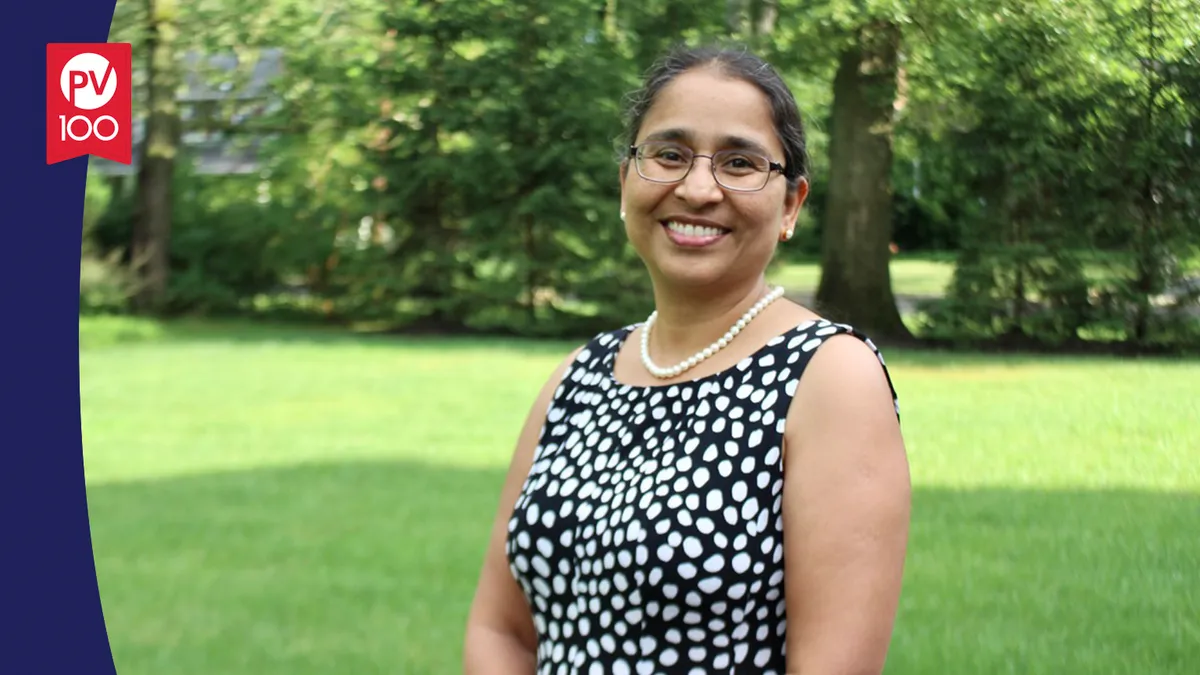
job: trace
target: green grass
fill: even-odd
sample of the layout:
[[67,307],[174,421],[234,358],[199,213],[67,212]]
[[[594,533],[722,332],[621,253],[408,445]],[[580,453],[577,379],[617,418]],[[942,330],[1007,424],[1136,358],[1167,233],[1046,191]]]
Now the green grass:
[[[896,256],[889,265],[894,294],[934,297],[942,296],[953,275],[954,267],[953,260],[944,257],[930,256],[912,257]],[[783,285],[790,291],[800,293],[815,293],[820,280],[820,266],[818,261],[780,264],[769,276],[771,283]]]
[[[396,339],[234,324],[187,323],[162,326],[137,321],[85,319],[81,324],[81,400],[89,504],[100,591],[116,663],[122,675],[458,673],[462,628],[510,448],[537,388],[571,345],[480,340]],[[888,674],[973,673],[1139,675],[1193,673],[1200,658],[1200,424],[1200,363],[1145,360],[987,357],[889,351],[887,355],[898,388],[915,487],[911,550]]]

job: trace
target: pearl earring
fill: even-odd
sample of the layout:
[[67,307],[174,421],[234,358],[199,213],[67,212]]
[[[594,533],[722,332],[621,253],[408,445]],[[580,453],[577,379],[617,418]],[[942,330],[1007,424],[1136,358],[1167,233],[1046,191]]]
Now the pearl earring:
[[782,239],[784,242],[788,241],[792,238],[793,234],[793,230],[789,228],[789,229],[784,232]]
[[620,219],[623,221],[625,221],[626,217],[625,211],[623,209],[620,213]]

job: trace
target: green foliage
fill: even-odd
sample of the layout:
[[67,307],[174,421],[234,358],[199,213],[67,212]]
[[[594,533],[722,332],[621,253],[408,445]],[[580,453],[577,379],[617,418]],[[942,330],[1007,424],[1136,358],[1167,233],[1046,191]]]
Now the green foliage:
[[[894,134],[894,240],[902,251],[959,250],[958,276],[944,303],[928,312],[927,336],[992,339],[1009,334],[1055,344],[1103,335],[1150,344],[1186,335],[1195,298],[1174,291],[1199,272],[1200,200],[1195,144],[1200,141],[1200,15],[1195,0],[1122,0],[1116,2],[885,0],[779,0],[774,21],[765,21],[765,0],[608,2],[536,0],[515,4],[469,0],[338,0],[314,5],[306,0],[268,0],[250,12],[225,0],[180,3],[180,51],[236,54],[240,65],[231,72],[201,68],[193,75],[236,92],[265,48],[282,48],[286,69],[270,88],[273,105],[229,100],[216,110],[227,138],[254,134],[262,143],[259,172],[245,177],[198,177],[184,169],[177,178],[171,297],[175,312],[289,311],[327,319],[538,335],[575,335],[642,317],[650,306],[645,276],[617,218],[619,106],[652,59],[671,43],[736,37],[747,41],[776,64],[797,94],[808,128],[812,190],[795,239],[780,250],[780,261],[797,261],[819,253],[829,176],[828,133],[835,58],[865,25],[893,21],[903,32],[902,76]],[[97,258],[120,259],[129,244],[133,197],[124,192],[88,224]],[[119,0],[111,38],[140,43],[142,2]],[[96,303],[119,310],[120,292]]]
[[127,308],[134,289],[133,281],[122,262],[123,249],[119,247],[106,248],[98,241],[97,230],[114,200],[113,189],[108,181],[89,167],[88,177],[86,183],[81,241],[80,292],[80,313],[86,315],[124,312]]
[[[1188,126],[1197,114],[1160,73],[1159,64],[1174,64],[1166,73],[1191,72],[1183,51],[1168,58],[1163,37],[1185,29],[1186,22],[1166,20],[1170,3],[1147,2],[1130,10],[1149,16],[1160,13],[1161,24],[1138,37],[1135,24],[1099,11],[1098,6],[1025,3],[1006,5],[968,35],[983,66],[951,78],[946,90],[959,107],[949,123],[928,124],[923,133],[954,177],[960,195],[974,197],[981,207],[960,215],[962,253],[950,298],[932,312],[931,332],[967,337],[1021,336],[1053,344],[1115,329],[1125,339],[1146,344],[1156,341],[1153,299],[1182,277],[1183,269],[1171,264],[1172,252],[1200,239],[1195,218],[1194,154],[1187,145]],[[1131,275],[1088,279],[1082,270],[1084,251],[1124,250]],[[957,58],[966,45],[946,48]]]

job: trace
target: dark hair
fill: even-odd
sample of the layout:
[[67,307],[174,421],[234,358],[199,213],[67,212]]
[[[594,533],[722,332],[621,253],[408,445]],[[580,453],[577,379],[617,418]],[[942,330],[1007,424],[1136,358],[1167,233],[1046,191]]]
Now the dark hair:
[[803,120],[792,92],[773,67],[744,48],[733,48],[708,45],[695,47],[681,45],[672,49],[657,61],[645,74],[642,87],[629,96],[626,112],[625,149],[635,143],[645,116],[663,88],[680,75],[695,68],[714,67],[726,76],[743,80],[756,86],[764,93],[770,103],[775,129],[785,153],[785,176],[790,187],[795,187],[801,178],[806,178],[808,173],[808,160]]

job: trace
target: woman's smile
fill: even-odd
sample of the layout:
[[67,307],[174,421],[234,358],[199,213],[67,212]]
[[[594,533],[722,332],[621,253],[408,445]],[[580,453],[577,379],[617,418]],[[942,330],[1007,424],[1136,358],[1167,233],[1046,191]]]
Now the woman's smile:
[[686,248],[704,248],[712,245],[724,239],[731,231],[727,228],[705,221],[698,221],[694,219],[673,217],[667,220],[662,221],[662,226],[668,238],[678,246]]

